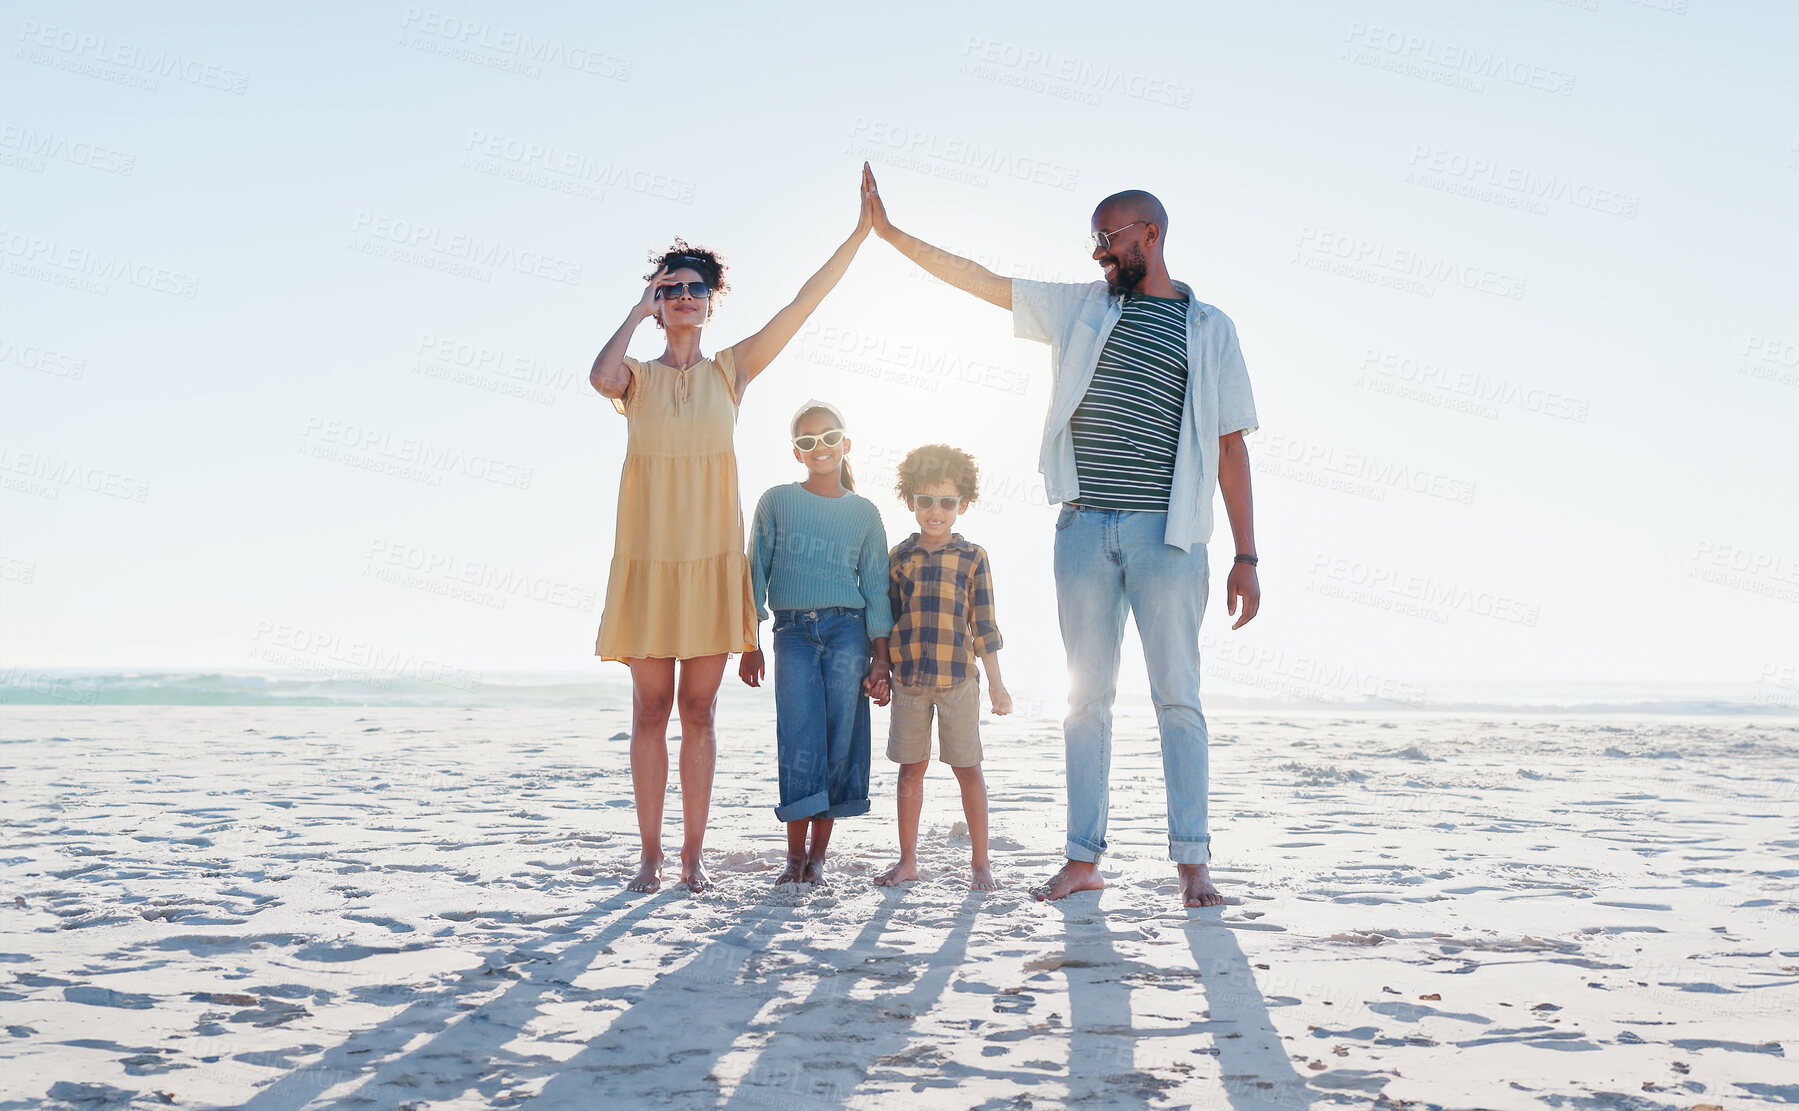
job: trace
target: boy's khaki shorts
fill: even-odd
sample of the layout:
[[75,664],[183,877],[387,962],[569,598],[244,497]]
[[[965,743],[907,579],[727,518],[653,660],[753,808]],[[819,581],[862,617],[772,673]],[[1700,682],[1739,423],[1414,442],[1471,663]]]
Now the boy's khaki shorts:
[[892,698],[888,752],[889,760],[903,764],[920,763],[929,760],[933,710],[938,718],[939,760],[953,767],[966,767],[980,764],[984,755],[979,735],[980,685],[979,678],[971,677],[948,687],[894,685]]

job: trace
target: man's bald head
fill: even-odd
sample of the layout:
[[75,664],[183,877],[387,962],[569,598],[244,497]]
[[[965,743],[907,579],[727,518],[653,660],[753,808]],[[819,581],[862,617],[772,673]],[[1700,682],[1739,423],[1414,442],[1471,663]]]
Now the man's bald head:
[[1159,238],[1165,238],[1168,230],[1168,217],[1164,207],[1157,197],[1145,190],[1126,190],[1111,195],[1102,200],[1094,211],[1094,219],[1097,226],[1111,231],[1134,221],[1155,224],[1160,232]]

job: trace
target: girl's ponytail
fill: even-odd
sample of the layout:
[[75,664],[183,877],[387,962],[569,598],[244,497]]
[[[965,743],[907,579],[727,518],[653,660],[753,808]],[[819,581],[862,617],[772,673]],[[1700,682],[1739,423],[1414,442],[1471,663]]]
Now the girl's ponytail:
[[854,492],[855,486],[852,470],[847,458],[840,461],[840,480],[844,488],[849,491]]

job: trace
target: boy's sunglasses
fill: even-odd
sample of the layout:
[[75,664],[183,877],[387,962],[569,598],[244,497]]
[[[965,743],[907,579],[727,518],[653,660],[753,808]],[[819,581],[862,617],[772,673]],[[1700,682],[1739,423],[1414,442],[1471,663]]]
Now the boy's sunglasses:
[[955,510],[962,499],[959,495],[940,496],[922,495],[912,495],[911,500],[912,508],[916,511],[937,508],[945,510]]
[[822,442],[825,446],[834,447],[841,443],[845,435],[845,430],[840,428],[826,430],[822,434],[812,435],[803,435],[795,437],[790,441],[794,447],[803,452],[811,451]]
[[710,298],[710,287],[703,281],[691,281],[687,282],[675,282],[657,288],[657,299],[672,299],[679,298],[685,289],[686,294],[697,300]]

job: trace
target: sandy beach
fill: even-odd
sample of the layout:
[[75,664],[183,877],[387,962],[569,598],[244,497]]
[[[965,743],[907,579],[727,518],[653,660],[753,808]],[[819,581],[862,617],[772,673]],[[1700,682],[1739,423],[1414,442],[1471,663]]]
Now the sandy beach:
[[839,824],[827,887],[770,886],[783,852],[774,799],[771,707],[751,702],[725,708],[708,860],[716,890],[625,893],[636,850],[621,710],[241,707],[6,707],[0,749],[7,799],[0,835],[1,1107],[1166,1108],[1182,1107],[1749,1108],[1799,1103],[1799,1074],[1786,1054],[1799,1004],[1799,723],[1782,719],[1457,714],[1212,714],[1214,871],[1231,905],[1193,912],[1178,907],[1164,844],[1159,760],[1147,719],[1122,720],[1114,765],[1108,889],[1045,906],[1025,892],[1059,863],[1063,806],[1059,725],[1045,719],[989,722],[987,764],[1000,892],[970,893],[953,779],[939,766],[928,779],[920,883],[888,892],[868,880],[893,859],[892,769],[877,758],[873,815]]

